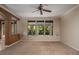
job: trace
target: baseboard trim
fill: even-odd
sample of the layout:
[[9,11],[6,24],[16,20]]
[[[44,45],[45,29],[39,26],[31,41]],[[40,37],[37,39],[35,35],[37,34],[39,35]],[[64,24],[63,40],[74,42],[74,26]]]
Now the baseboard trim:
[[50,41],[48,42],[53,41],[53,42],[56,41],[61,41],[59,40],[30,40],[28,39],[23,41]]
[[61,42],[62,44],[66,45],[71,48],[79,52],[79,50],[75,48],[68,44]]
[[51,40],[47,41],[37,40],[21,40],[23,41],[27,41],[28,42],[32,41],[41,42],[62,42],[60,41],[51,41],[53,40],[49,41]]

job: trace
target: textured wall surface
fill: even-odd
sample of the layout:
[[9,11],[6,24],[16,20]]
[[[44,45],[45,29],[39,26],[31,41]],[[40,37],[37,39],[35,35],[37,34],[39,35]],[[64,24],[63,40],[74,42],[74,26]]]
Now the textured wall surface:
[[61,26],[61,41],[67,45],[70,46],[75,49],[79,51],[79,6],[78,6],[70,12],[65,15],[62,17]]

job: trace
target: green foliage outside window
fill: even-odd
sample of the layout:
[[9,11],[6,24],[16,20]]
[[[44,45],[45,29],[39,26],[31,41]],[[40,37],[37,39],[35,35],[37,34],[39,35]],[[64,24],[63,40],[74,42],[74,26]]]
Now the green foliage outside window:
[[50,30],[49,26],[45,26],[45,35],[49,35],[50,34]]
[[36,26],[32,25],[29,25],[28,28],[28,34],[31,35],[35,35],[36,33]]
[[52,24],[53,26],[53,21],[49,21],[43,22],[45,21],[41,22],[37,22],[31,21],[29,22],[27,23],[29,23],[28,26],[28,35],[53,35],[53,29]]
[[42,35],[44,35],[44,26],[42,25],[38,25],[40,26],[36,26],[38,27],[38,31],[39,33],[37,34]]

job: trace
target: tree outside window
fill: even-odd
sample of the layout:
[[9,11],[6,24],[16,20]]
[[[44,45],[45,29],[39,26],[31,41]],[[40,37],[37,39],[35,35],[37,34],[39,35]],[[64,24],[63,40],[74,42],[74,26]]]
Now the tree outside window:
[[29,25],[28,23],[28,35],[53,35],[53,21],[45,21],[47,22],[43,21],[36,21],[38,22],[34,21],[28,21]]

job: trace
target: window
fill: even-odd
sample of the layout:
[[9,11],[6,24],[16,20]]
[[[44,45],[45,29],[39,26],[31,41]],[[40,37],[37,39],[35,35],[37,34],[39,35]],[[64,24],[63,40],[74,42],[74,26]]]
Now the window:
[[2,35],[5,35],[5,21],[1,21],[2,29]]
[[36,33],[36,26],[34,25],[29,25],[28,28],[28,35],[35,35]]
[[50,33],[50,26],[46,25],[45,28],[45,35],[49,35]]
[[38,25],[37,28],[39,36],[40,35],[44,35],[44,25]]
[[16,21],[12,21],[11,25],[12,23],[12,34],[16,34],[17,30],[17,22]]
[[35,21],[31,20],[33,21],[28,21],[28,35],[53,35],[53,21],[51,20],[46,20],[48,21],[41,20]]
[[50,20],[46,20],[45,23],[45,35],[53,35],[53,20],[48,21]]

